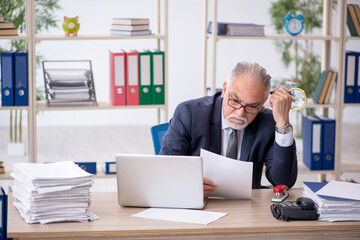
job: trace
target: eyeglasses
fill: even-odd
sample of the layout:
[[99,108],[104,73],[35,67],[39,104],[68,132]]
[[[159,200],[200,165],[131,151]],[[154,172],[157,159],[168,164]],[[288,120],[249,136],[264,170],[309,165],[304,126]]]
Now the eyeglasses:
[[252,114],[256,114],[261,111],[261,108],[259,108],[256,106],[246,105],[242,105],[241,103],[234,99],[230,97],[230,93],[228,93],[228,102],[227,102],[229,106],[235,109],[239,109],[244,108],[244,111],[247,113]]

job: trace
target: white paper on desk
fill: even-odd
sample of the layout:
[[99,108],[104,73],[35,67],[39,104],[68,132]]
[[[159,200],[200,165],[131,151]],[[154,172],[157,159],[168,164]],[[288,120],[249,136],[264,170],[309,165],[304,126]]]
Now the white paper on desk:
[[217,185],[217,189],[212,193],[208,196],[221,197],[231,199],[251,199],[252,187],[252,183],[253,163],[231,159],[202,149],[200,155],[203,161],[203,176],[213,181]]
[[318,191],[315,193],[318,195],[333,197],[352,200],[360,200],[360,184],[347,182],[337,181],[331,181]]
[[151,219],[171,221],[178,222],[193,223],[202,224],[206,225],[223,217],[227,215],[228,213],[213,212],[200,210],[177,209],[157,208],[150,208],[136,214],[132,215],[134,217],[138,217],[142,218]]

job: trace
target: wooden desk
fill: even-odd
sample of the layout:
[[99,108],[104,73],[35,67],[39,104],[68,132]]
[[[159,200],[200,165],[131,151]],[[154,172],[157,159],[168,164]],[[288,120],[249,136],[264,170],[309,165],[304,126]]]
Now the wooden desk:
[[[292,238],[301,239],[360,239],[360,222],[339,222],[297,221],[287,222],[276,220],[270,212],[271,199],[273,194],[271,189],[253,190],[252,200],[209,200],[204,210],[229,213],[228,215],[208,225],[182,223],[136,218],[130,216],[145,209],[142,208],[125,208],[118,206],[116,193],[92,193],[91,204],[91,211],[100,216],[100,220],[84,223],[73,222],[69,223],[55,223],[43,225],[39,224],[26,224],[13,204],[13,197],[9,195],[8,228],[8,237],[23,239],[47,239],[62,238],[68,240],[72,238],[77,240],[94,238],[109,239],[234,239],[241,238],[264,239],[288,239]],[[291,189],[289,200],[294,200],[301,195],[301,189]]]

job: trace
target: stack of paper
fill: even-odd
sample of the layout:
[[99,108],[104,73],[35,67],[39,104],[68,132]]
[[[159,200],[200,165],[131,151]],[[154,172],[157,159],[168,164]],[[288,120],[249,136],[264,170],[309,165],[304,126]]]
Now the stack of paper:
[[303,196],[310,198],[314,201],[317,208],[317,212],[319,215],[318,221],[360,221],[360,184],[346,182],[334,181],[330,181],[329,183],[325,182],[303,182]]
[[89,211],[90,201],[90,188],[93,184],[92,175],[79,168],[74,162],[68,161],[64,162],[60,162],[44,164],[32,163],[20,163],[14,164],[14,172],[10,175],[16,180],[13,189],[13,195],[15,200],[14,204],[27,223],[37,223],[39,222],[43,224],[53,222],[74,221],[78,221],[82,222],[90,220],[91,216]]

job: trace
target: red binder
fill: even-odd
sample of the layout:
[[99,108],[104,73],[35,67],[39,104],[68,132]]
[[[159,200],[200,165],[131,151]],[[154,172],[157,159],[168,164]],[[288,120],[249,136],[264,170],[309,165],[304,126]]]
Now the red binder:
[[112,105],[117,106],[122,105],[126,105],[126,53],[124,52],[116,53],[110,52],[110,100],[112,104]]
[[127,105],[139,105],[139,53],[135,51],[133,52],[126,53],[126,63],[127,68],[126,73],[126,101]]

